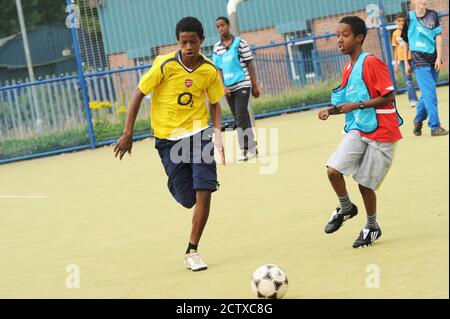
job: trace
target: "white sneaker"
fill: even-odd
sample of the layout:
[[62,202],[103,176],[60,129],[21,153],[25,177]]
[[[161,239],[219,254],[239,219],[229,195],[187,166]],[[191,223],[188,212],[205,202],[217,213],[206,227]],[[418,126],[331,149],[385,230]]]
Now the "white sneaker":
[[256,157],[258,156],[258,152],[256,147],[252,149],[250,149],[248,150],[246,155],[247,159],[251,159]]
[[197,251],[190,250],[194,252],[185,255],[185,267],[192,270],[193,271],[200,271],[205,270],[207,269],[207,265],[201,258]]
[[239,150],[239,152],[237,156],[237,161],[245,161],[247,159],[246,155],[246,151],[244,150]]
[[415,101],[411,101],[410,103],[410,107],[414,108],[415,106],[416,108],[417,102]]

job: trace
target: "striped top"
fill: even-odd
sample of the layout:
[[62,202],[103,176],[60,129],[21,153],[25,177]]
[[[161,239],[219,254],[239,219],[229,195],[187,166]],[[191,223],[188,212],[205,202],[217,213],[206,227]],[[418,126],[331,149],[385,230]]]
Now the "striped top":
[[[241,66],[245,75],[245,80],[227,88],[232,92],[238,90],[242,88],[251,88],[251,84],[250,75],[247,67],[246,62],[251,61],[253,57],[248,44],[245,40],[241,38],[239,48],[239,58]],[[229,48],[234,40],[234,35],[233,40],[227,48],[222,41],[217,42],[214,46],[213,53],[217,55],[221,55],[225,53]]]

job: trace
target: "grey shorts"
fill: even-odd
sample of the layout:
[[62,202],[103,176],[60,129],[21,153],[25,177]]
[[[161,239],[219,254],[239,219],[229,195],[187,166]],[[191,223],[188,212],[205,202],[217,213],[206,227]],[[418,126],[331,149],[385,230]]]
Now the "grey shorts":
[[357,183],[365,187],[375,190],[379,187],[390,169],[395,151],[397,142],[391,143],[378,142],[362,137],[358,131],[350,131],[343,138],[334,154],[330,158],[327,163],[327,167],[332,167],[341,173],[346,176],[352,176]]

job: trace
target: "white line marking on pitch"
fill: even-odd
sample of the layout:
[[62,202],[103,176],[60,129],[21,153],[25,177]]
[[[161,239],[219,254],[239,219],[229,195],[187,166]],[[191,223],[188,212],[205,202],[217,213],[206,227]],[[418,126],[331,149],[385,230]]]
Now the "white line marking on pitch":
[[48,196],[42,195],[0,195],[0,199],[43,199],[48,198]]

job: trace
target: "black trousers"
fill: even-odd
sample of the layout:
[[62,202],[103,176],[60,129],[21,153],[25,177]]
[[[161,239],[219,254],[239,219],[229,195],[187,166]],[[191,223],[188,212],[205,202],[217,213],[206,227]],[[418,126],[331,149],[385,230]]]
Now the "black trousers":
[[239,146],[241,150],[246,150],[255,148],[256,146],[254,135],[248,110],[248,105],[250,97],[251,89],[249,88],[243,88],[238,90],[231,92],[231,96],[226,97],[227,101],[235,120],[237,129],[238,138]]

